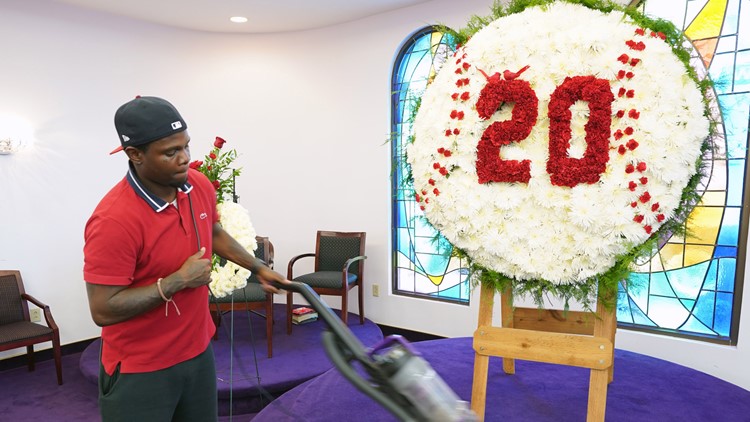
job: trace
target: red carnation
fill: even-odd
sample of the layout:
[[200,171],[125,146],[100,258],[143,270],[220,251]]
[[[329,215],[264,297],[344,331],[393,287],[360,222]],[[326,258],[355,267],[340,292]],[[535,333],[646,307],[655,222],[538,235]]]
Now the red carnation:
[[226,142],[223,138],[217,136],[215,139],[214,146],[219,149],[221,149]]

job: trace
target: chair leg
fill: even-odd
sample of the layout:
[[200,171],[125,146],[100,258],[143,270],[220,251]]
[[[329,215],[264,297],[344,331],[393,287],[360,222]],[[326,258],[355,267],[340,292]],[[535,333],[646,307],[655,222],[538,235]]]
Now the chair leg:
[[35,369],[34,349],[33,345],[29,345],[28,347],[27,345],[27,351],[28,369],[30,372],[35,370]]
[[53,351],[56,370],[57,376],[58,386],[63,384],[62,372],[61,357],[61,348],[59,336],[59,332],[55,332],[53,336],[52,345],[53,343]]
[[287,330],[287,335],[290,335],[292,331],[292,305],[293,296],[292,292],[287,292],[287,304],[286,308]]
[[345,291],[343,295],[342,294],[341,305],[341,319],[345,326],[346,325],[348,324],[347,319],[348,321],[348,291]]
[[363,285],[360,283],[358,287],[358,297],[359,313],[360,325],[363,325],[365,320],[364,308],[364,304]]

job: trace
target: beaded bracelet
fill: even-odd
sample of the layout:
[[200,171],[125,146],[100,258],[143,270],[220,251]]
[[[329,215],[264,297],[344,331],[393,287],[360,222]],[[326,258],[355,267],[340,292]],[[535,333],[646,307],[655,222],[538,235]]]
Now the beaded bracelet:
[[176,302],[174,302],[173,297],[171,298],[167,298],[164,293],[161,286],[161,282],[163,278],[159,278],[156,283],[158,291],[162,299],[166,302],[165,305],[165,316],[168,316],[169,303],[171,302],[173,305],[179,317],[180,314],[181,315],[178,307],[177,306]]

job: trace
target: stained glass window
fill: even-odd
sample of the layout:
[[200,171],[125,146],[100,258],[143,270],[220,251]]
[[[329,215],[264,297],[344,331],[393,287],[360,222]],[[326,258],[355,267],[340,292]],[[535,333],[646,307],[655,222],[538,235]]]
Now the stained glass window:
[[429,26],[417,32],[405,41],[394,64],[392,79],[392,97],[391,110],[393,169],[393,224],[394,266],[393,291],[398,294],[419,296],[468,304],[469,298],[468,272],[459,259],[449,256],[453,246],[426,223],[414,199],[413,187],[405,181],[409,171],[405,157],[405,150],[412,132],[410,117],[430,78],[434,77],[438,70],[452,50],[445,35]]
[[631,276],[628,286],[641,286],[637,288],[620,289],[617,314],[620,325],[733,344],[737,338],[740,297],[736,294],[742,285],[746,242],[740,234],[747,231],[747,216],[742,212],[748,141],[748,119],[750,108],[750,0],[648,0],[643,8],[646,14],[669,20],[682,29],[692,42],[694,49],[693,65],[703,74],[708,73],[715,84],[716,104],[720,135],[714,141],[716,148],[712,153],[701,185],[702,199],[692,211],[686,226],[687,235],[665,238],[651,259],[643,262]]
[[[640,262],[628,283],[621,285],[617,313],[620,326],[732,344],[736,344],[739,318],[740,295],[744,274],[748,215],[743,210],[747,201],[744,197],[750,108],[750,0],[649,0],[642,9],[646,14],[669,20],[684,30],[694,46],[693,64],[700,73],[710,75],[715,84],[715,104],[719,135],[715,140],[716,148],[708,158],[705,176],[701,183],[702,197],[686,224],[686,236],[672,236],[663,240],[651,258]],[[413,199],[413,189],[404,183],[408,171],[403,150],[412,132],[408,118],[431,77],[437,72],[449,48],[442,35],[430,27],[416,33],[405,42],[395,62],[392,81],[393,181],[394,292],[468,301],[468,282],[465,268],[454,258],[448,258],[452,246],[420,219],[421,214]]]

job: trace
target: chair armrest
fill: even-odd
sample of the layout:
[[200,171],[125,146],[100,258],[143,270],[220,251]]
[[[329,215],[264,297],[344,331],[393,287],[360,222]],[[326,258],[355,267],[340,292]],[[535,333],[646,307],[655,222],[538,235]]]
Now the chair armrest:
[[21,298],[27,301],[32,303],[36,306],[43,309],[48,306],[32,296],[26,293],[21,294]]
[[42,309],[47,325],[50,329],[57,331],[58,327],[53,318],[50,310],[49,306],[43,303],[37,299],[26,293],[21,294],[21,298],[29,302]]
[[366,259],[368,257],[364,256],[357,256],[349,259],[344,263],[343,272],[348,273],[349,268],[351,264],[357,261]]
[[307,257],[315,257],[315,253],[306,253],[299,255],[295,256],[290,260],[288,264],[287,275],[287,279],[290,280],[293,278],[293,266],[299,259]]

